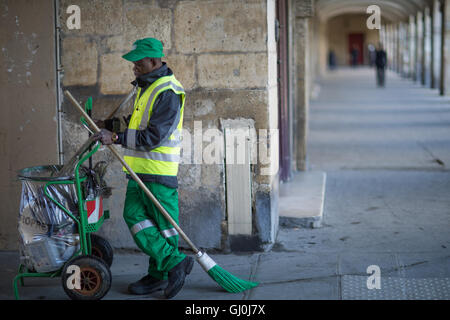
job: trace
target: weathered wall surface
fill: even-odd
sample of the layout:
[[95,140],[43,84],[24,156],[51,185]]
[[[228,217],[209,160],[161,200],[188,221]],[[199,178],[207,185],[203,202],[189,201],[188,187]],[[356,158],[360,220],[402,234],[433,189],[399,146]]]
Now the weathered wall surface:
[[[274,0],[243,0],[152,1],[112,0],[108,1],[76,0],[60,0],[61,36],[61,54],[64,73],[62,81],[63,89],[69,89],[82,103],[91,95],[94,100],[94,118],[103,118],[116,106],[131,88],[130,83],[133,79],[132,64],[122,59],[121,55],[130,50],[133,42],[141,37],[155,37],[163,40],[166,60],[187,91],[184,121],[184,126],[192,135],[190,154],[183,153],[184,163],[180,166],[179,177],[180,214],[181,226],[198,246],[210,248],[228,248],[229,244],[226,235],[225,174],[223,155],[217,164],[201,164],[196,161],[193,129],[201,127],[203,133],[208,129],[215,129],[221,132],[220,119],[246,118],[254,120],[256,130],[277,128],[276,61],[273,48],[268,46],[268,39],[273,42],[274,28],[268,29],[268,24],[273,25],[273,19],[268,19],[268,7],[274,7]],[[275,178],[278,170],[278,163],[274,162],[263,174],[260,164],[252,165],[254,226],[253,239],[257,246],[274,240],[276,229],[274,225],[277,215]],[[107,181],[114,189],[110,203],[112,219],[105,224],[101,232],[115,247],[136,248],[122,218],[126,182],[120,166],[105,149],[96,155],[96,160],[107,159],[110,163]],[[79,114],[64,100],[63,111],[64,156],[66,160],[87,137],[87,133],[79,124]],[[69,16],[66,12],[67,6],[77,4],[81,10],[81,30],[68,30],[65,23]],[[277,162],[278,144],[265,139],[258,142],[268,147],[269,158]],[[212,142],[204,136],[202,144],[206,147]],[[132,110],[126,110],[123,115],[129,114]]]
[[0,249],[17,249],[18,240],[17,221],[18,217],[21,191],[21,184],[17,177],[17,171],[23,168],[46,164],[58,164],[57,120],[56,115],[56,85],[54,25],[54,9],[52,0],[32,1],[1,0],[0,5],[0,105],[1,110],[0,123],[0,202],[2,206],[0,213]]

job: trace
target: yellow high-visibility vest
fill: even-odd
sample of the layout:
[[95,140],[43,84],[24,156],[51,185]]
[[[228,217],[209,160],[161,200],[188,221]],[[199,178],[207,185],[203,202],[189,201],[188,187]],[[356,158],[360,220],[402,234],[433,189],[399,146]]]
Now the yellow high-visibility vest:
[[[134,105],[134,110],[128,126],[124,159],[133,171],[138,174],[145,174],[169,176],[177,176],[180,159],[181,144],[183,117],[185,98],[185,91],[180,83],[173,75],[161,77],[153,83],[141,94],[141,88],[138,89],[137,96]],[[141,130],[145,130],[151,117],[154,104],[159,94],[167,90],[172,90],[181,97],[181,109],[179,113],[179,120],[176,128],[169,138],[158,147],[154,149],[150,149],[145,147],[136,147],[136,131]],[[124,166],[123,170],[128,173]]]

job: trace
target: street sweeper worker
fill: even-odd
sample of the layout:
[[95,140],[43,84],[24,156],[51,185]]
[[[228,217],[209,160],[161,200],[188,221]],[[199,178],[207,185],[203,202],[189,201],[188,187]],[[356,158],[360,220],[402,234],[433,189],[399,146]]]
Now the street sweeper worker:
[[[136,77],[132,84],[138,86],[134,107],[127,129],[122,132],[112,132],[104,128],[95,137],[104,144],[121,144],[124,148],[124,160],[139,177],[178,225],[179,214],[178,201],[178,186],[177,175],[180,158],[181,136],[185,98],[185,92],[182,86],[166,63],[160,60],[164,56],[162,42],[154,38],[147,38],[135,41],[132,50],[121,57],[135,64],[133,70]],[[191,272],[195,260],[178,250],[178,233],[141,189],[124,168],[128,181],[123,217],[137,246],[149,256],[148,274],[138,281],[129,285],[128,289],[130,293],[139,295],[151,293],[164,288],[164,296],[169,299],[175,296],[183,287],[186,275]]]

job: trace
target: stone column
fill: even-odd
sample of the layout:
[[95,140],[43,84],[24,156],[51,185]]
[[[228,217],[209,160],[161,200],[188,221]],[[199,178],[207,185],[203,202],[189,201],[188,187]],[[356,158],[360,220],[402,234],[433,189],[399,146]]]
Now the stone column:
[[432,4],[430,15],[430,25],[431,31],[430,29],[431,39],[431,51],[430,70],[430,88],[434,88],[434,64],[435,66],[434,57],[435,52],[434,47],[434,41],[435,43],[434,34],[434,21],[435,17],[434,12],[434,3]]
[[442,95],[450,95],[450,46],[450,0],[443,0],[442,3],[442,42],[441,46],[442,50],[441,63],[441,86],[440,90]]
[[401,23],[397,23],[395,26],[395,31],[396,51],[396,62],[397,60],[396,72],[400,74],[401,72],[402,61],[401,57],[401,46],[402,42],[400,41],[401,33]]
[[431,31],[430,29],[431,37],[431,51],[430,72],[430,88],[435,88],[435,54],[436,50],[435,49],[435,44],[436,40],[435,37],[435,33],[436,7],[436,1],[433,1],[430,14],[431,24],[430,22]]
[[420,29],[421,40],[420,41],[420,49],[421,53],[419,62],[420,64],[420,68],[421,72],[420,73],[420,82],[423,86],[425,82],[426,66],[426,56],[425,52],[426,40],[426,16],[425,11],[421,12]]
[[294,142],[297,146],[296,157],[297,170],[302,171],[306,171],[306,152],[308,125],[309,97],[309,39],[309,20],[313,15],[313,0],[297,0],[294,5],[295,15],[294,38],[295,62],[295,72],[297,76],[296,105],[294,117],[294,127],[295,133]]
[[431,88],[435,89],[439,87],[440,78],[441,42],[441,22],[442,20],[440,10],[440,0],[434,0],[433,4],[432,13],[432,48],[431,71]]
[[421,83],[422,85],[426,85],[426,79],[428,70],[427,57],[427,50],[428,34],[428,30],[427,17],[429,13],[429,11],[427,7],[422,13],[422,44],[421,42],[422,47],[421,52],[422,50],[421,68],[422,72],[421,73]]
[[423,22],[422,17],[422,12],[418,12],[416,16],[416,23],[415,27],[416,31],[415,38],[415,47],[416,51],[415,58],[415,67],[416,65],[415,79],[414,79],[416,82],[421,81],[421,76],[423,71],[422,69],[423,39],[423,32],[422,26]]
[[396,53],[395,42],[395,28],[394,24],[390,24],[389,32],[390,42],[391,62],[392,60],[391,69],[393,71],[395,71],[396,65],[396,56],[395,51]]
[[387,46],[386,50],[388,62],[388,68],[392,70],[393,62],[393,58],[392,39],[392,31],[391,24],[390,24],[386,26],[386,40]]
[[399,59],[400,63],[399,70],[400,75],[403,77],[405,76],[405,58],[404,60],[405,53],[407,46],[407,41],[405,24],[402,21],[399,25],[399,35],[398,39],[399,43]]
[[380,42],[386,50],[385,32],[386,26],[384,25],[382,25],[380,30],[379,32],[380,38]]
[[416,57],[416,37],[415,18],[414,16],[410,16],[409,25],[409,42],[410,40],[409,53],[410,54],[409,61],[410,64],[409,69],[409,73],[412,80],[415,81],[417,73],[416,72],[416,67],[415,63]]
[[425,26],[424,30],[425,34],[424,39],[425,39],[424,50],[425,60],[424,58],[425,64],[425,71],[424,80],[423,84],[431,87],[432,75],[432,70],[433,44],[434,40],[433,31],[433,19],[432,21],[433,12],[432,7],[427,7],[425,10],[425,20],[424,18]]
[[393,64],[392,69],[395,73],[397,71],[398,65],[398,55],[397,36],[397,24],[392,24],[391,27],[391,34],[392,40],[391,38],[392,44]]

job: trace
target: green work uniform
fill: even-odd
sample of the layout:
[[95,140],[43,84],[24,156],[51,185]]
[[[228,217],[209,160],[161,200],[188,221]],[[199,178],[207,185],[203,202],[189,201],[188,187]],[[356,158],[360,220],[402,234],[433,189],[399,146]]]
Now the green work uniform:
[[[172,226],[164,217],[144,192],[134,180],[129,180],[126,195],[124,211],[124,218],[133,236],[134,241],[143,252],[150,256],[148,272],[150,276],[160,279],[167,279],[167,271],[171,269],[185,258],[184,254],[178,250],[178,234]],[[176,222],[178,225],[178,193],[177,189],[167,187],[159,183],[147,182],[143,182],[146,186]]]
[[[147,187],[175,221],[178,225],[178,193],[177,189],[159,182],[176,178],[180,159],[181,139],[185,92],[170,70],[169,74],[159,78],[146,88],[139,88],[128,128],[121,136],[120,141],[125,148],[124,159],[130,167],[144,182]],[[128,182],[123,216],[138,247],[145,253],[150,256],[148,274],[158,279],[167,279],[168,271],[183,260],[186,256],[178,250],[178,231],[167,221],[163,215],[134,180]],[[142,145],[141,141],[148,141],[141,136],[148,134],[148,125],[152,120],[152,115],[159,96],[169,90],[176,94],[179,98],[181,107],[170,129],[169,136],[159,142],[157,146],[147,145]]]

